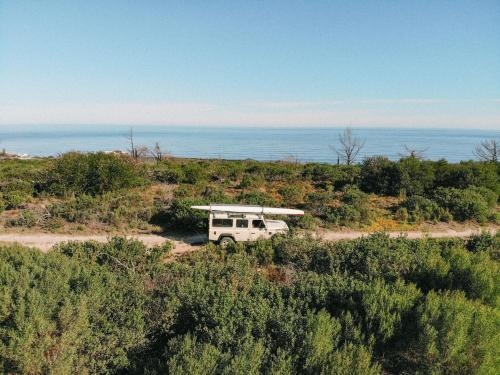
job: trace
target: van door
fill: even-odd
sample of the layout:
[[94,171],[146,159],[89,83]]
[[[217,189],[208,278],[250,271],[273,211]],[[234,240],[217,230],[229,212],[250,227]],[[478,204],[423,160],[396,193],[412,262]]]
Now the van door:
[[268,238],[267,234],[267,230],[265,222],[263,219],[252,219],[251,222],[249,230],[250,232],[249,239],[250,241],[254,241],[259,239]]
[[236,219],[235,222],[234,236],[236,241],[247,241],[249,236],[249,220],[247,219]]

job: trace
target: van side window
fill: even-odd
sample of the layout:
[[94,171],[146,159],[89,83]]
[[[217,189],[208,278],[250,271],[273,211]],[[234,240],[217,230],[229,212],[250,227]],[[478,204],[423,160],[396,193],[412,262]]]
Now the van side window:
[[236,227],[241,228],[248,228],[248,220],[241,219],[237,219],[236,222]]
[[252,227],[254,228],[258,228],[260,229],[265,228],[265,225],[263,220],[253,220],[252,223]]
[[233,225],[233,220],[231,219],[213,219],[212,222],[212,226],[215,227],[232,227]]

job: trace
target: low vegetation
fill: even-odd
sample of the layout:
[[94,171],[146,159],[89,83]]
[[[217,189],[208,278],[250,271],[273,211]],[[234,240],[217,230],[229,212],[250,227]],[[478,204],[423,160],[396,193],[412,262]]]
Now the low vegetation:
[[401,229],[416,226],[422,223],[456,222],[499,223],[498,199],[500,191],[500,164],[496,162],[464,162],[452,164],[445,161],[428,161],[409,156],[395,162],[381,156],[368,158],[360,164],[340,165],[309,163],[208,160],[165,158],[159,160],[132,158],[127,156],[101,153],[84,154],[72,152],[53,158],[34,160],[4,160],[0,162],[0,212],[0,223],[10,227],[38,227],[45,230],[82,230],[89,229],[99,231],[135,230],[142,231],[161,230],[167,227],[188,231],[204,228],[203,217],[189,209],[189,204],[216,202],[295,207],[304,209],[308,214],[301,220],[292,221],[294,225],[308,229],[318,226],[346,226],[356,228]]
[[238,244],[225,250],[209,244],[204,250],[166,263],[170,248],[169,244],[148,250],[141,242],[116,238],[105,244],[90,242],[61,244],[47,253],[18,246],[0,246],[0,373],[69,373],[270,374],[383,374],[474,374],[499,374],[500,309],[499,274],[500,236],[485,234],[462,240],[405,239],[376,234],[359,240],[332,243],[292,236],[246,244]]

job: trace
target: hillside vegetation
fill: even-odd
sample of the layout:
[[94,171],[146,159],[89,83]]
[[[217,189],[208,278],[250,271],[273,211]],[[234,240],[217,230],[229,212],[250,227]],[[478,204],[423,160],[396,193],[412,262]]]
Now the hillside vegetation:
[[500,236],[480,235],[467,240],[391,239],[381,233],[363,239],[332,243],[291,236],[223,249],[210,245],[204,250],[171,262],[162,261],[171,248],[167,245],[149,250],[140,242],[115,238],[105,245],[92,242],[62,244],[47,253],[18,246],[0,246],[0,372],[24,374],[118,373],[179,374],[424,374],[498,374],[500,370],[500,272]]
[[306,212],[305,216],[292,222],[293,226],[311,229],[317,226],[362,228],[367,230],[410,229],[422,223],[452,222],[499,223],[500,163],[471,161],[458,163],[420,160],[412,156],[394,162],[382,157],[371,157],[356,165],[336,165],[317,163],[270,162],[184,159],[172,158],[158,162],[135,159],[126,156],[100,153],[68,153],[59,157],[36,160],[0,160],[0,224],[8,228],[36,228],[52,231],[70,230],[83,231],[146,231],[172,229],[190,231],[204,229],[205,222],[203,214],[189,210],[192,203],[238,203],[303,208]]

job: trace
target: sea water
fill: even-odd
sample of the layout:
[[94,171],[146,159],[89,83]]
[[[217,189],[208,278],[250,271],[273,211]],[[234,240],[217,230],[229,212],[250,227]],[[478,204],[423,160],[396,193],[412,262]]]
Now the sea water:
[[[171,155],[181,157],[266,160],[295,160],[299,161],[336,162],[338,157],[332,147],[338,145],[338,135],[343,132],[343,128],[226,127],[167,126],[133,126],[134,144],[151,148],[158,142],[163,150],[168,151]],[[352,128],[353,135],[365,143],[359,155],[359,160],[372,155],[383,155],[395,160],[405,154],[404,147],[422,152],[427,159],[437,160],[443,158],[452,162],[474,159],[473,149],[482,141],[488,139],[500,139],[500,130],[388,128]],[[2,125],[0,129],[0,148],[14,153],[26,153],[33,156],[44,156],[55,155],[73,150],[84,151],[97,151],[128,150],[130,126],[63,125],[51,126],[44,125],[16,126]]]

